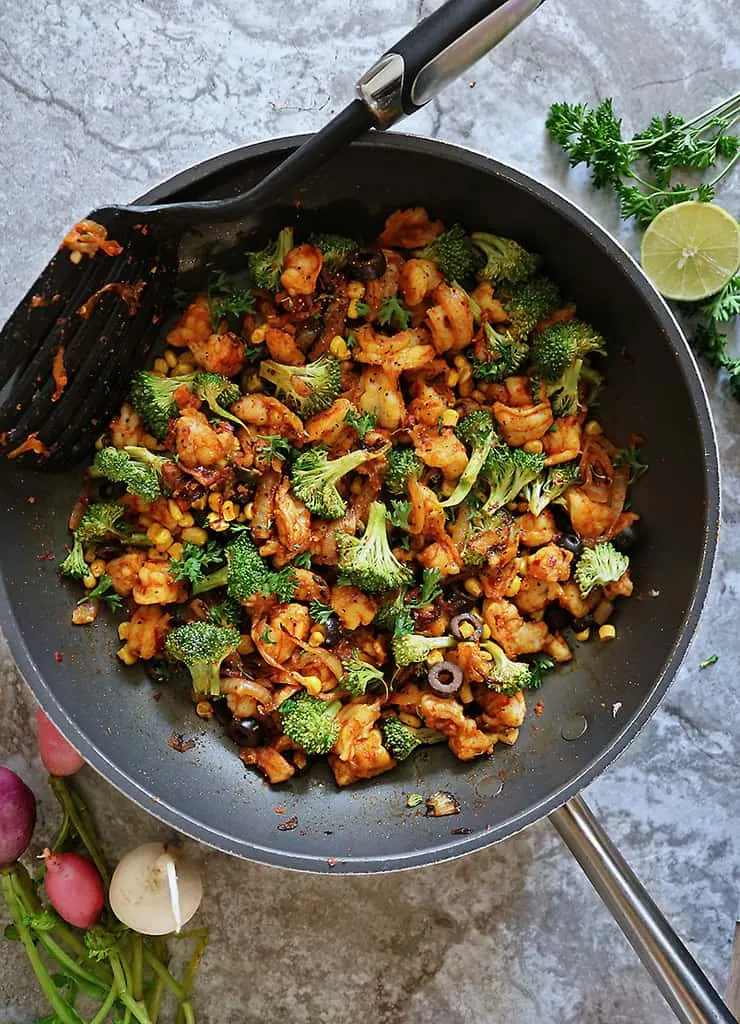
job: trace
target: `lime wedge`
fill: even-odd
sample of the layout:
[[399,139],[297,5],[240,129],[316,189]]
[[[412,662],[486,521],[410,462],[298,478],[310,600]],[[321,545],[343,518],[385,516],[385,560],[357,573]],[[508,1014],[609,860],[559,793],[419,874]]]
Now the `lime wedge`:
[[698,301],[719,292],[740,267],[740,226],[731,214],[714,203],[688,201],[665,209],[650,223],[643,236],[641,248],[641,261],[643,268],[661,294],[667,298],[682,301]]

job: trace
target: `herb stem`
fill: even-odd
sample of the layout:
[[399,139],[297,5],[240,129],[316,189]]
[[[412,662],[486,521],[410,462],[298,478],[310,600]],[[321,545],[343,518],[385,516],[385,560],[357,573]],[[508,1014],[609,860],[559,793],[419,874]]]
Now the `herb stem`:
[[89,1024],[104,1024],[109,1013],[115,1004],[118,998],[118,993],[116,987],[112,985],[109,990],[104,1001],[101,1005],[98,1011],[94,1017]]
[[110,876],[96,835],[87,809],[81,798],[74,790],[64,777],[50,775],[49,782],[51,787],[64,812],[68,814],[74,828],[102,877],[106,893],[110,883]]

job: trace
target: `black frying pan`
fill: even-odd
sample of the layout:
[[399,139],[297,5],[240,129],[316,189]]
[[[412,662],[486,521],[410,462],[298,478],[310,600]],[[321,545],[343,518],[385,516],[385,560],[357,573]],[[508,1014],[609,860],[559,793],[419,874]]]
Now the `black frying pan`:
[[[376,232],[388,211],[399,206],[426,205],[434,216],[511,236],[545,255],[550,272],[609,341],[608,382],[598,416],[612,439],[625,444],[633,430],[645,435],[649,472],[636,487],[635,506],[642,516],[643,540],[633,555],[636,596],[618,606],[616,642],[580,645],[574,662],[549,676],[541,694],[545,710],[540,718],[530,715],[513,750],[499,746],[490,759],[463,765],[438,746],[417,755],[387,776],[341,791],[325,764],[275,790],[245,768],[217,725],[195,719],[188,693],[162,687],[160,700],[139,666],[125,670],[114,658],[118,644],[113,619],[103,615],[93,627],[71,628],[70,616],[76,594],[58,584],[54,562],[40,557],[51,550],[58,559],[68,538],[66,519],[81,485],[81,471],[43,476],[2,464],[2,535],[14,539],[1,553],[0,611],[12,651],[37,698],[88,761],[121,791],[171,826],[228,853],[279,866],[337,873],[379,872],[434,863],[499,841],[548,813],[622,923],[639,952],[663,978],[662,988],[683,1021],[733,1020],[672,932],[643,904],[638,928],[633,907],[619,909],[613,888],[616,879],[628,904],[635,884],[575,796],[625,748],[659,705],[688,645],[705,597],[716,544],[719,503],[717,450],[705,394],[692,357],[672,315],[632,259],[597,224],[561,196],[519,172],[462,149],[395,134],[369,138],[337,156],[260,221],[260,232],[268,236],[289,218],[299,225]],[[268,142],[226,154],[183,173],[143,197],[146,202],[227,197],[248,188],[303,139]],[[428,818],[406,808],[406,793],[451,790],[462,806],[458,817]],[[185,268],[195,268],[213,249],[234,247],[238,231],[235,225],[199,232],[184,249]],[[300,820],[295,831],[276,830],[274,808],[278,802]],[[193,750],[180,754],[166,744],[173,729],[196,740]],[[676,502],[675,480],[683,480],[680,504]],[[585,844],[584,828],[596,828]]]

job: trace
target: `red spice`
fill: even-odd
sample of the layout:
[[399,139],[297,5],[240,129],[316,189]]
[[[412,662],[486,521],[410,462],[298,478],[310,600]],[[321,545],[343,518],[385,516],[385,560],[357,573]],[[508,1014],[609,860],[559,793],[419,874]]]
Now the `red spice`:
[[64,347],[60,345],[54,357],[52,368],[52,374],[56,387],[51,399],[54,402],[60,398],[68,382],[68,377],[64,363]]
[[333,867],[338,865],[342,863],[342,861],[336,858],[332,857],[327,857],[327,863],[329,867]]
[[298,818],[294,816],[285,821],[278,824],[277,829],[281,831],[290,831],[296,829],[298,824]]
[[537,716],[541,716],[545,707],[543,703],[540,699],[534,707],[534,712]]
[[29,496],[27,499],[27,503],[33,505],[36,501],[36,497],[34,496]]
[[63,654],[59,650],[55,650],[55,660],[58,664],[63,662]]
[[275,813],[277,814],[281,814],[281,815],[285,813],[285,809],[284,807],[279,805],[275,807]]
[[55,556],[54,552],[50,550],[46,550],[36,556],[37,561],[55,561]]
[[84,319],[88,319],[91,314],[95,304],[102,294],[106,292],[114,292],[127,304],[129,316],[134,316],[139,307],[141,293],[146,286],[146,282],[141,280],[133,284],[126,284],[122,282],[113,282],[103,286],[94,293],[88,299],[78,310],[78,314]]
[[168,739],[168,745],[173,749],[179,752],[186,752],[193,748],[195,744],[192,740],[186,740],[182,733],[173,732]]

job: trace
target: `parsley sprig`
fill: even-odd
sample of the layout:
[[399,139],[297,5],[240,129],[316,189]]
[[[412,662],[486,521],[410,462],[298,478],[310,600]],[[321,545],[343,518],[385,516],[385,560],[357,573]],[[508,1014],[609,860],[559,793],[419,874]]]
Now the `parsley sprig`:
[[[740,158],[740,138],[728,132],[740,118],[740,92],[728,99],[687,121],[671,112],[653,118],[646,129],[629,139],[623,138],[621,118],[615,115],[611,98],[604,99],[595,109],[586,104],[555,103],[551,106],[546,125],[552,137],[567,153],[571,167],[584,164],[590,169],[593,185],[597,188],[611,188],[619,199],[621,216],[626,219],[634,216],[640,227],[645,228],[663,208],[689,200],[709,201],[714,197],[715,187]],[[671,180],[676,171],[705,171],[716,166],[721,161],[725,161],[719,172],[708,181],[693,185]]]
[[254,296],[250,289],[238,288],[232,276],[222,271],[212,274],[207,286],[207,295],[212,323],[215,327],[228,313],[239,316],[249,313],[253,313],[255,309],[255,301]]

